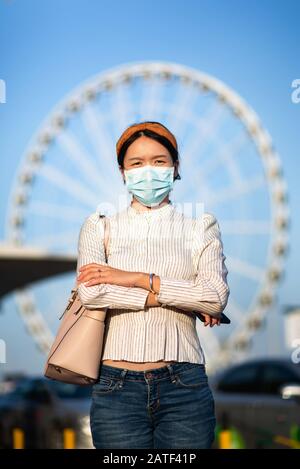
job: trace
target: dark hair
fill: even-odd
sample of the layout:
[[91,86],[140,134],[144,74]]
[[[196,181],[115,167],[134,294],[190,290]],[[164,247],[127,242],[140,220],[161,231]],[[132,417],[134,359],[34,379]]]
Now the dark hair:
[[[165,147],[169,152],[171,156],[174,163],[179,161],[179,153],[176,149],[172,144],[169,139],[161,135],[160,135],[153,131],[148,129],[143,129],[145,130],[140,130],[131,135],[123,144],[119,152],[118,161],[119,164],[123,169],[124,165],[124,160],[126,152],[129,146],[136,140],[143,135],[153,139],[157,141]],[[174,180],[182,178],[178,173]]]

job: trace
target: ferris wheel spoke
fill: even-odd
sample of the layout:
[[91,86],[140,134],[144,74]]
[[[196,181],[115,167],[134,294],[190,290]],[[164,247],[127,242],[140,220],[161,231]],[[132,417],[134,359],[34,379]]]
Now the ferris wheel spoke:
[[149,86],[146,91],[146,86],[145,88],[143,98],[143,102],[140,107],[140,112],[144,120],[155,120],[156,116],[160,114],[163,108],[165,108],[165,104],[163,102],[163,86],[161,86],[161,79],[155,75],[150,81]]
[[271,229],[271,225],[270,220],[236,220],[238,219],[232,220],[226,220],[222,219],[222,231],[224,234],[237,235],[244,235],[248,236],[257,235],[270,235]]
[[120,83],[115,86],[114,91],[115,89],[114,95],[112,98],[111,110],[110,119],[114,124],[114,134],[119,135],[123,132],[128,125],[128,122],[132,122],[134,118],[134,113],[132,105],[132,97],[130,100],[128,87],[124,83]]
[[[201,321],[201,325],[198,323],[201,347],[202,346],[206,355],[207,353],[209,356],[213,356],[218,353],[219,349],[219,343],[217,338],[213,331],[213,329],[208,326],[204,327],[202,322]],[[215,326],[213,327],[217,327],[219,326]]]
[[[206,195],[206,200],[210,201],[213,197],[213,192],[211,192],[206,181],[202,178],[201,171],[201,165],[202,161],[200,157],[199,145],[199,141],[201,141],[201,151],[203,154],[203,147],[205,142],[214,130],[215,126],[222,116],[223,109],[219,103],[213,103],[209,108],[206,114],[203,118],[197,120],[195,124],[195,131],[193,136],[183,149],[182,152],[185,156],[185,163],[186,167],[193,166],[193,171],[190,176],[192,184],[181,186],[180,195],[185,201],[190,193],[190,188],[193,183],[196,188],[202,188],[202,196]],[[198,164],[199,171],[197,171],[197,166]],[[205,188],[205,192],[204,194],[203,188]]]
[[84,150],[75,137],[70,131],[63,133],[59,135],[57,139],[60,146],[65,150],[66,154],[69,158],[75,165],[79,169],[88,177],[88,179],[93,181],[97,184],[101,178],[101,174],[96,166],[92,161],[90,155]]
[[236,155],[242,148],[246,142],[247,138],[244,132],[235,136],[231,141],[226,144],[219,144],[215,152],[216,157],[209,161],[204,163],[203,172],[206,178],[210,176],[210,170],[215,169],[218,164],[220,164],[225,167],[228,173],[231,177],[233,182],[240,184],[242,181],[241,172],[237,164]]
[[193,136],[184,148],[183,152],[185,155],[185,165],[192,165],[192,158],[199,156],[199,145],[201,148],[201,152],[203,153],[204,144],[205,144],[215,131],[216,128],[223,114],[223,107],[217,102],[213,102],[210,106],[207,112],[204,116],[193,121],[195,129]]
[[80,210],[79,206],[66,206],[62,204],[48,203],[50,202],[40,201],[36,199],[28,206],[27,213],[41,217],[52,218],[58,220],[66,220],[72,222],[77,222],[84,219],[87,215],[85,210]]
[[264,279],[265,271],[264,269],[249,263],[233,257],[228,255],[226,257],[231,270],[249,279],[257,281],[261,281]]
[[241,181],[239,185],[235,187],[229,187],[225,189],[218,192],[215,192],[210,201],[210,205],[212,206],[226,202],[227,202],[240,196],[245,195],[258,189],[264,187],[265,183],[264,176],[258,176],[248,180]]
[[168,108],[168,124],[174,134],[184,133],[185,128],[188,124],[186,117],[186,113],[187,109],[191,109],[197,97],[197,91],[195,87],[189,87],[179,87],[179,90],[174,98],[173,104],[171,103]]
[[[234,184],[240,185],[242,182],[241,176],[236,163],[233,158],[234,153],[239,150],[246,140],[245,134],[240,134],[235,137],[235,139],[226,145],[222,145],[226,147],[218,153],[217,148],[214,153],[218,155],[218,156],[212,159],[207,160],[202,162],[200,158],[200,166],[198,162],[198,171],[195,170],[192,174],[193,174],[192,179],[195,184],[195,187],[200,187],[205,188],[203,192],[203,199],[211,202],[213,199],[213,191],[209,189],[207,181],[209,180],[209,174],[212,170],[216,170],[219,166],[224,164],[225,161],[226,165],[226,168],[231,174]],[[199,157],[197,160],[195,157],[195,161],[199,161]]]
[[[182,200],[186,201],[190,199],[190,197],[198,202],[201,195],[201,201],[210,201],[213,196],[213,189],[210,188],[208,181],[203,178],[202,173],[201,163],[201,159],[195,159],[193,166],[193,171],[189,175],[189,185],[185,184],[178,187],[176,187],[176,195]],[[179,172],[184,175],[184,168]]]
[[47,353],[51,346],[54,338],[53,334],[50,331],[47,326],[45,319],[41,313],[36,307],[33,295],[28,292],[29,291],[22,289],[24,290],[17,290],[15,296],[15,300],[19,308],[19,310],[24,318],[27,329],[29,333],[37,338],[39,347],[43,352]]
[[240,324],[240,322],[243,318],[245,315],[243,312],[243,308],[239,305],[235,299],[230,296],[229,299],[228,304],[226,307],[229,315],[231,319],[233,324]]
[[215,172],[222,166],[226,163],[227,159],[226,155],[230,155],[230,164],[236,154],[239,153],[248,139],[245,133],[241,133],[235,137],[232,141],[226,144],[223,143],[220,152],[215,151],[215,157],[207,159],[202,163],[201,167],[201,171],[204,179],[208,179],[211,173]]
[[[192,200],[194,204],[200,203],[204,204],[205,201],[209,201],[213,194],[212,190],[209,186],[207,182],[202,178],[201,169],[197,163],[195,163],[193,172],[189,174],[189,183],[188,187],[181,185],[176,188],[176,194],[178,198],[186,203],[187,201]],[[184,168],[180,172],[184,179]]]
[[[101,186],[104,181],[110,181],[110,183],[114,185],[118,183],[117,175],[118,173],[114,169],[112,162],[116,161],[116,156],[114,159],[115,150],[112,144],[111,139],[106,127],[106,123],[104,117],[96,110],[89,105],[87,105],[82,113],[82,121],[94,147],[95,151],[100,167],[103,168],[103,172],[100,171],[101,177],[97,182],[98,185],[101,179]],[[102,178],[104,174],[106,178]],[[107,185],[105,189],[109,189]]]
[[142,95],[138,107],[138,115],[142,116],[142,120],[152,120],[152,114],[154,106],[156,107],[155,112],[158,116],[163,108],[162,100],[158,99],[154,102],[157,93],[157,98],[159,98],[158,84],[160,83],[160,79],[156,76],[149,76],[146,83],[148,85],[142,87]]
[[251,334],[251,330],[247,327],[247,323],[249,320],[249,315],[245,315],[240,319],[239,323],[237,323],[233,326],[232,331],[229,338],[228,336],[226,339],[226,347],[230,348],[235,349],[236,347],[237,342],[243,342],[248,343],[251,338],[252,332]]
[[209,186],[207,182],[203,179],[199,165],[195,165],[193,173],[189,173],[189,183],[188,187],[182,185],[176,188],[176,193],[177,197],[186,202],[191,198],[197,202],[195,203],[204,203],[205,200],[209,202],[213,195],[213,190]]
[[237,165],[237,164],[236,160],[234,160],[231,154],[227,151],[221,151],[220,155],[220,159],[222,159],[226,167],[228,174],[231,178],[231,184],[235,187],[242,187],[243,185],[243,179],[240,171]]
[[96,199],[94,193],[84,186],[72,176],[69,176],[63,173],[58,169],[49,164],[45,163],[40,169],[39,175],[45,178],[55,186],[59,187],[62,191],[72,195],[75,199],[80,201],[81,203],[85,203],[89,206],[94,207]]

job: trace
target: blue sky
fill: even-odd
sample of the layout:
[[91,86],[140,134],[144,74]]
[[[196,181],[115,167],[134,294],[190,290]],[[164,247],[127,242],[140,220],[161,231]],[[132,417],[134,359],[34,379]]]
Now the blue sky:
[[[299,21],[300,5],[298,1],[253,0],[246,2],[242,0],[205,1],[199,0],[153,0],[149,2],[133,0],[122,1],[86,0],[0,0],[0,78],[5,80],[7,88],[7,104],[0,104],[0,156],[1,160],[0,239],[5,238],[5,220],[11,186],[22,154],[31,136],[50,110],[67,93],[84,80],[95,74],[118,65],[141,60],[154,60],[176,62],[195,68],[216,77],[234,89],[253,107],[270,134],[282,160],[289,191],[292,222],[291,229],[291,249],[287,264],[286,276],[278,291],[280,304],[300,304],[299,282],[298,278],[300,221],[298,216],[300,199],[299,182],[299,138],[300,106],[291,101],[291,82],[300,76],[298,47],[300,42]],[[9,297],[3,301],[0,319],[0,336],[7,341],[8,369],[34,369],[40,366],[43,357],[37,357],[32,341],[26,334]],[[30,361],[21,352],[25,348]],[[15,337],[20,347],[12,345]]]

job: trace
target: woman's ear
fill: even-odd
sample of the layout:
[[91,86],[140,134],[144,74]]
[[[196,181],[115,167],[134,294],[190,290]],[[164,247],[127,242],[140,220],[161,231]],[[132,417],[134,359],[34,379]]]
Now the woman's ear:
[[120,170],[124,185],[125,183],[126,185],[126,182],[124,174],[124,169],[120,166],[119,165],[119,170]]
[[178,169],[179,163],[177,160],[174,164],[174,180],[181,179],[180,174],[179,176]]

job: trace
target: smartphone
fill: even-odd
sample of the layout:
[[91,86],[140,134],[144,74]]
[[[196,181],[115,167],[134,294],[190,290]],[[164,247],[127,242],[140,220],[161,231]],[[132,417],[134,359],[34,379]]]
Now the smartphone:
[[[221,313],[220,323],[223,324],[230,324],[231,322],[231,320],[223,313]],[[204,316],[199,312],[193,311],[199,319],[203,322],[205,322]]]

